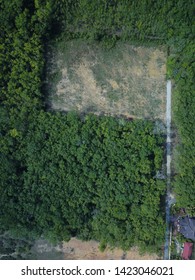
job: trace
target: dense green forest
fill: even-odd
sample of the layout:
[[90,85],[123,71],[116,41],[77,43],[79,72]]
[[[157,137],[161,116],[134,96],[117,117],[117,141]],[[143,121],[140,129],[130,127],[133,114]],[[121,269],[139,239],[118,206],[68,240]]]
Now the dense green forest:
[[96,41],[109,48],[113,46],[118,39],[131,43],[144,44],[167,45],[169,54],[167,66],[167,76],[175,81],[174,98],[174,123],[178,131],[179,144],[176,175],[174,179],[174,189],[177,195],[177,202],[179,206],[193,209],[195,199],[195,151],[194,147],[195,131],[195,121],[194,66],[193,55],[194,45],[193,38],[194,26],[193,21],[194,1],[174,0],[150,1],[146,0],[136,1],[81,0],[75,1],[63,0],[33,0],[0,0],[0,150],[0,228],[2,232],[8,230],[19,235],[27,235],[33,238],[43,235],[52,240],[64,240],[76,235],[83,239],[96,239],[105,244],[127,248],[135,244],[148,248],[163,243],[164,227],[163,195],[165,191],[165,185],[154,177],[162,162],[163,138],[153,133],[153,124],[148,121],[135,121],[129,122],[106,117],[99,118],[92,115],[80,117],[73,113],[67,114],[46,112],[45,97],[43,86],[46,46],[50,39],[60,40],[62,36],[68,39],[80,38]]

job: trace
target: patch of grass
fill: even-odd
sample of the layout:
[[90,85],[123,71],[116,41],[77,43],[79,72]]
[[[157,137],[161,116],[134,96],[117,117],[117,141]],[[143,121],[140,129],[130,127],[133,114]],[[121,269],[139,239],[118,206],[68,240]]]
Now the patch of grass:
[[112,90],[114,91],[110,91],[107,93],[107,97],[112,101],[116,102],[120,99],[120,95],[119,92]]
[[126,43],[117,42],[114,48],[106,49],[97,44],[89,44],[80,40],[55,42],[49,49],[53,49],[52,53],[48,59],[47,76],[48,82],[48,93],[53,101],[53,108],[58,107],[62,110],[78,110],[85,113],[86,108],[91,108],[92,112],[126,117],[128,118],[133,116],[139,118],[160,119],[164,121],[165,103],[166,94],[165,71],[166,73],[165,64],[166,56],[162,51],[152,47],[148,48],[144,47],[133,46]]
[[51,72],[50,78],[52,83],[55,84],[56,84],[61,80],[62,76],[60,71],[56,71],[52,73]]

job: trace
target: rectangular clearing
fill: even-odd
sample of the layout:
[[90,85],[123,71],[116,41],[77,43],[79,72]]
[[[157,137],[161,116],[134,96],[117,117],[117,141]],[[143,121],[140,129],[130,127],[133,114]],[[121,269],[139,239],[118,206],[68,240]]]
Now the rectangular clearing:
[[153,47],[139,47],[130,45],[126,43],[117,43],[113,49],[107,50],[96,44],[88,44],[80,40],[73,40],[66,42],[61,42],[49,47],[47,63],[47,70],[46,89],[49,97],[48,102],[49,107],[55,110],[70,111],[77,111],[80,113],[91,113],[109,115],[128,118],[138,118],[157,119],[165,122],[166,100],[166,83],[165,79],[166,69],[166,55],[164,51]]

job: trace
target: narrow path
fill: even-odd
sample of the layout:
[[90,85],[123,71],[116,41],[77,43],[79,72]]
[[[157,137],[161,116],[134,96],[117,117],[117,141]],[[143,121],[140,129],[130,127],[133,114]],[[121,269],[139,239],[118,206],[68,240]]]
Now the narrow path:
[[169,79],[167,82],[167,87],[166,106],[166,119],[167,135],[166,144],[167,164],[167,186],[166,205],[166,227],[165,240],[164,257],[165,261],[170,259],[170,252],[169,248],[170,242],[170,209],[171,205],[173,202],[171,194],[171,82]]

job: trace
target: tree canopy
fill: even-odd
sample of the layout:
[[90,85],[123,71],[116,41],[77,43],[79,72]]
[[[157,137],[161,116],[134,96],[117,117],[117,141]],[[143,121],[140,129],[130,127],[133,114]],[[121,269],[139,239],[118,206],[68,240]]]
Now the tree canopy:
[[163,197],[165,190],[164,183],[154,177],[162,163],[163,153],[163,138],[154,133],[153,123],[143,120],[128,121],[106,117],[89,116],[81,117],[74,114],[51,113],[46,111],[43,84],[46,45],[50,37],[60,41],[60,37],[89,39],[104,42],[107,47],[113,46],[116,40],[125,40],[142,44],[150,42],[157,44],[166,44],[170,52],[167,65],[168,71],[167,75],[175,81],[174,100],[174,123],[178,130],[180,141],[178,149],[179,154],[174,185],[178,204],[182,207],[194,208],[195,186],[194,170],[195,154],[194,146],[195,132],[195,104],[193,80],[194,76],[194,67],[193,56],[194,44],[192,39],[194,26],[192,18],[194,5],[192,1],[138,1],[96,1],[80,0],[74,1],[34,0],[14,0],[10,1],[0,0],[0,147],[0,171],[1,175],[0,188],[0,229],[38,236],[42,234],[51,239],[67,239],[74,235],[84,239],[94,238],[106,244],[128,248],[134,244],[142,246],[152,246],[163,241],[164,227]]

